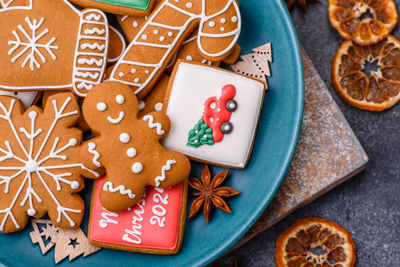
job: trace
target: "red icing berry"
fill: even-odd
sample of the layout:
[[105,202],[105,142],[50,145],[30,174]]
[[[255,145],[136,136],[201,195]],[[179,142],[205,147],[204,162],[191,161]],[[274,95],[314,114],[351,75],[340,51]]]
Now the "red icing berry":
[[[228,129],[227,127],[232,127],[232,123],[228,123],[231,117],[232,111],[236,110],[238,104],[233,99],[236,94],[236,88],[232,85],[225,85],[222,89],[221,95],[208,98],[204,105],[204,110],[202,118],[207,125],[213,130],[212,134],[213,136],[214,142],[221,142],[224,136],[224,132],[229,134],[232,130],[232,128]],[[220,128],[223,127],[223,129]]]

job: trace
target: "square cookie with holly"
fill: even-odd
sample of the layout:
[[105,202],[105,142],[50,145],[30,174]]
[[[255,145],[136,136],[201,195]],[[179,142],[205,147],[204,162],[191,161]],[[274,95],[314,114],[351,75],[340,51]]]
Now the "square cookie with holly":
[[195,160],[233,168],[245,168],[251,153],[265,91],[265,84],[261,81],[223,69],[182,60],[177,63],[171,77],[164,102],[164,110],[171,121],[171,130],[168,136],[163,140],[163,144],[166,148],[178,151]]
[[121,212],[110,212],[103,208],[100,201],[99,194],[105,182],[105,177],[96,182],[93,189],[91,207],[88,236],[90,243],[106,248],[135,252],[155,254],[175,254],[179,252],[182,242],[184,233],[187,198],[187,182],[182,183],[167,189],[155,188],[151,186],[147,187],[143,198],[133,207]]

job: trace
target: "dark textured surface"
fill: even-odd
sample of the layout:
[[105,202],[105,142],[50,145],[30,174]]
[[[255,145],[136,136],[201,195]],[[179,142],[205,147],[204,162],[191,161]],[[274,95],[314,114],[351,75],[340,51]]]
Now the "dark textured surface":
[[[343,40],[329,24],[327,12],[327,0],[321,0],[320,4],[310,4],[307,15],[303,15],[298,9],[291,11],[300,42],[307,52],[354,131],[370,158],[370,162],[365,171],[324,195],[309,205],[298,210],[273,227],[267,230],[237,250],[214,263],[213,266],[228,266],[231,259],[236,256],[238,260],[239,266],[274,266],[275,241],[281,232],[299,218],[310,216],[317,216],[336,221],[351,232],[357,247],[357,265],[362,267],[387,266],[400,266],[400,139],[400,104],[382,113],[375,113],[359,110],[348,105],[338,96],[331,85],[330,74],[331,61],[337,49]],[[393,35],[400,39],[400,26],[394,30]],[[396,0],[396,4],[400,6],[400,0]]]

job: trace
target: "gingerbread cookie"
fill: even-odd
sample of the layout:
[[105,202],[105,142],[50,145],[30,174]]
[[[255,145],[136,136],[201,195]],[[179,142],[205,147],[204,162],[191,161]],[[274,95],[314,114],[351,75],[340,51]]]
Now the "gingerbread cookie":
[[97,178],[100,174],[85,167],[79,158],[80,145],[82,138],[82,133],[79,129],[71,127],[79,117],[79,108],[72,93],[61,93],[50,97],[43,110],[35,106],[31,107],[25,113],[21,102],[14,98],[6,96],[0,96],[0,159],[0,231],[6,233],[18,231],[25,227],[30,216],[37,218],[44,216],[46,212],[57,227],[66,228],[78,228],[82,220],[84,209],[84,202],[77,193],[84,187],[82,176]]
[[187,61],[179,61],[176,66],[170,79],[169,85],[164,103],[164,110],[174,126],[167,137],[163,141],[164,147],[181,152],[191,158],[205,162],[233,168],[245,168],[250,156],[260,113],[263,102],[265,84],[255,79],[226,70]]
[[[0,72],[0,89],[12,91],[57,90],[71,90],[79,96],[84,96],[95,85],[102,81],[107,62],[108,44],[108,24],[106,16],[99,10],[91,9],[79,11],[66,0],[30,0],[28,6],[0,9],[0,24],[8,26],[1,28],[0,57],[0,68],[4,71]],[[64,30],[67,23],[68,31]]]
[[114,63],[118,61],[118,60],[122,55],[126,48],[126,41],[123,35],[115,28],[111,26],[109,26],[109,46],[108,63],[109,65]]
[[[83,117],[83,115],[81,112],[78,120],[76,124],[77,127],[84,132],[84,133],[89,131],[90,129]],[[42,97],[42,101],[41,101],[43,106],[47,101],[50,96],[60,93],[61,91],[60,92],[50,91],[45,91],[47,92],[43,92]],[[83,100],[84,99],[77,96],[75,96],[76,101],[78,102],[79,108],[81,108]],[[23,92],[26,93],[31,93],[29,92]]]
[[170,62],[181,45],[193,31],[198,27],[197,42],[200,53],[206,59],[212,61],[217,61],[222,60],[230,54],[239,36],[241,27],[240,15],[238,3],[234,0],[212,0],[208,1],[204,0],[194,2],[189,0],[183,0],[179,1],[171,0],[164,0],[161,4],[157,6],[138,33],[132,41],[123,55],[114,68],[110,69],[108,77],[113,81],[119,81],[132,87],[139,98],[143,98],[151,89],[166,67]]
[[164,73],[157,82],[155,86],[151,91],[146,97],[139,101],[139,112],[138,117],[142,117],[146,114],[155,111],[162,111],[163,107],[163,103],[168,86],[169,81],[169,77],[168,75]]
[[155,0],[71,0],[69,1],[79,6],[89,8],[87,7],[93,8],[97,8],[105,12],[116,14],[128,15],[137,16],[144,16],[150,14]]
[[7,9],[15,7],[27,6],[26,0],[0,0],[0,10],[3,9]]
[[[179,59],[185,59],[187,60],[215,66],[220,66],[221,61],[211,61],[204,58],[201,54],[198,47],[197,42],[197,30],[195,30],[182,44],[180,48],[166,68],[168,72],[172,71],[175,64]],[[117,18],[124,32],[129,40],[133,40],[144,24],[147,17],[129,16],[118,16]],[[235,63],[240,55],[241,49],[239,45],[235,44],[234,48],[228,57],[223,60],[223,63],[230,65]]]
[[108,211],[102,207],[100,200],[100,193],[104,185],[105,177],[96,182],[92,195],[91,208],[89,224],[89,232],[88,236],[90,243],[106,248],[153,254],[175,254],[179,252],[183,238],[185,224],[187,197],[187,183],[182,183],[171,188],[165,189],[147,187],[144,198],[135,206],[125,211],[116,213]]
[[91,90],[85,99],[82,107],[85,120],[96,137],[82,145],[82,152],[86,164],[91,168],[105,168],[107,177],[100,193],[100,200],[105,209],[115,212],[121,211],[133,206],[142,199],[145,185],[149,185],[160,188],[168,188],[186,180],[190,171],[190,164],[188,159],[180,153],[164,149],[158,141],[166,136],[170,129],[170,122],[167,116],[161,112],[151,112],[141,118],[137,118],[139,106],[136,96],[128,86],[117,82],[104,82]]

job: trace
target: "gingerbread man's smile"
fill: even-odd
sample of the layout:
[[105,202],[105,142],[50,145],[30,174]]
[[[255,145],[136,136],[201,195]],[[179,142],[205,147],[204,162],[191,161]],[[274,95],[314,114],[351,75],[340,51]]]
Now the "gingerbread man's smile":
[[123,111],[122,110],[119,114],[118,118],[115,119],[110,116],[107,117],[107,119],[110,123],[115,124],[116,124],[120,123],[123,119],[125,115]]

